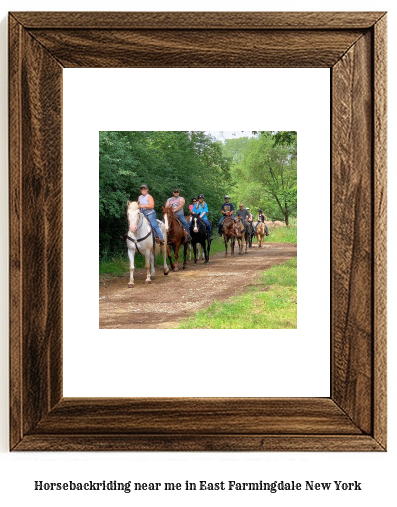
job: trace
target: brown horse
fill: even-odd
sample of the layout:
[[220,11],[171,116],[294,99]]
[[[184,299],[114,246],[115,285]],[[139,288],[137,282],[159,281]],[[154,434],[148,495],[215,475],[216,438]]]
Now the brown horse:
[[260,247],[262,246],[262,242],[266,233],[265,225],[263,222],[259,222],[257,226],[256,234],[257,236],[258,247]]
[[[172,207],[166,206],[167,207],[162,207],[163,217],[167,232],[167,252],[171,267],[174,271],[178,271],[178,258],[180,246],[184,245],[184,256],[183,269],[185,269],[187,264],[186,256],[187,257],[188,242],[186,238],[185,230],[180,221],[175,216],[172,210]],[[175,260],[175,265],[173,264],[170,246],[173,248]]]
[[227,257],[228,246],[228,242],[230,239],[231,247],[231,256],[234,256],[235,239],[240,237],[241,239],[241,234],[239,233],[238,228],[237,222],[232,219],[229,214],[224,220],[222,226],[222,230],[224,239],[225,247],[225,257]]
[[238,227],[237,229],[239,232],[241,236],[236,236],[237,238],[238,243],[239,247],[239,254],[242,254],[244,251],[244,243],[245,245],[245,253],[247,253],[247,251],[249,240],[248,232],[245,225],[242,221],[241,217],[239,216],[238,215],[237,220]]

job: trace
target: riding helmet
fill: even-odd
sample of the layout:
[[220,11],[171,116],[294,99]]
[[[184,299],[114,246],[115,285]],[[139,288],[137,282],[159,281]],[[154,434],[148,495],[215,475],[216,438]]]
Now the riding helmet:
[[228,198],[230,199],[230,196],[229,195],[225,195],[225,199]]
[[203,198],[204,200],[204,195],[202,194],[201,193],[198,197],[198,199]]

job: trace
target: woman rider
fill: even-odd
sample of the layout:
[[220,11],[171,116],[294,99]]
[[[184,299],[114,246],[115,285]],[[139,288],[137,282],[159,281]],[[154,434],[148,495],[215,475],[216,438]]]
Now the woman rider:
[[197,199],[195,196],[192,200],[190,205],[189,206],[189,217],[188,215],[187,219],[190,225],[192,218],[193,208],[197,201]]
[[208,210],[208,206],[207,205],[204,201],[204,196],[205,195],[201,194],[198,197],[198,201],[193,207],[193,213],[198,214],[202,220],[206,225],[211,235],[211,231],[212,233],[211,225],[207,217]]
[[267,221],[267,217],[263,214],[262,210],[259,209],[258,212],[258,219],[257,223],[254,228],[256,234],[257,227],[260,222],[264,223],[265,227],[265,233],[267,237],[268,235],[268,226],[263,222]]
[[197,200],[197,199],[195,196],[192,200],[190,205],[189,206],[189,207],[190,215],[192,211],[195,204],[196,204]]
[[138,203],[140,210],[147,218],[151,226],[155,231],[157,235],[156,242],[163,246],[164,243],[164,239],[160,229],[157,222],[156,213],[154,209],[154,201],[153,197],[149,194],[148,187],[145,183],[140,188],[141,194],[138,198]]

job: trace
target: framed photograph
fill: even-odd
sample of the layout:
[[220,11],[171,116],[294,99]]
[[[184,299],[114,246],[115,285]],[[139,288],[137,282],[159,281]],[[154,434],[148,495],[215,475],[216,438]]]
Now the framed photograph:
[[[386,12],[312,13],[153,13],[15,12],[9,14],[10,234],[10,450],[19,451],[386,451]],[[121,68],[286,68],[331,68],[331,380],[330,397],[275,398],[217,397],[195,398],[170,397],[110,398],[63,398],[63,306],[62,237],[63,215],[63,68]]]

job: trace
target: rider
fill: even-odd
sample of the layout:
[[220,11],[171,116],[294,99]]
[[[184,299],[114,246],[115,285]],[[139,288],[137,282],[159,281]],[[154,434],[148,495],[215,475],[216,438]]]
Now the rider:
[[201,194],[198,197],[198,201],[193,207],[193,213],[198,214],[207,227],[210,234],[211,236],[212,230],[211,225],[207,217],[208,211],[208,207],[206,203],[204,201],[204,196],[205,195]]
[[171,207],[174,214],[180,221],[184,228],[184,233],[186,241],[190,241],[191,237],[189,233],[189,226],[184,214],[183,208],[185,204],[185,199],[180,196],[179,188],[174,188],[173,197],[171,197],[167,200],[166,205]]
[[197,201],[197,199],[195,196],[192,200],[190,205],[189,206],[189,207],[190,215],[193,210],[193,208]]
[[258,212],[258,219],[257,223],[254,228],[256,234],[256,231],[257,227],[260,222],[264,223],[266,236],[268,236],[268,227],[265,221],[267,221],[267,218],[263,213],[261,209],[259,209]]
[[240,202],[239,208],[236,213],[236,217],[241,217],[241,222],[245,228],[245,222],[247,221],[249,213],[247,210],[243,208],[243,204],[241,203]]
[[223,222],[228,214],[229,213],[230,213],[230,217],[234,220],[237,218],[233,217],[234,208],[233,204],[228,201],[230,201],[230,197],[229,195],[225,195],[225,203],[223,203],[222,208],[222,212],[223,216],[219,222],[218,229],[219,237],[222,237],[222,226]]
[[154,209],[154,201],[153,197],[149,193],[148,186],[144,183],[140,188],[141,194],[138,198],[138,203],[140,210],[146,217],[149,221],[150,224],[155,231],[157,235],[156,242],[163,246],[164,240],[161,230],[157,222],[156,213]]

